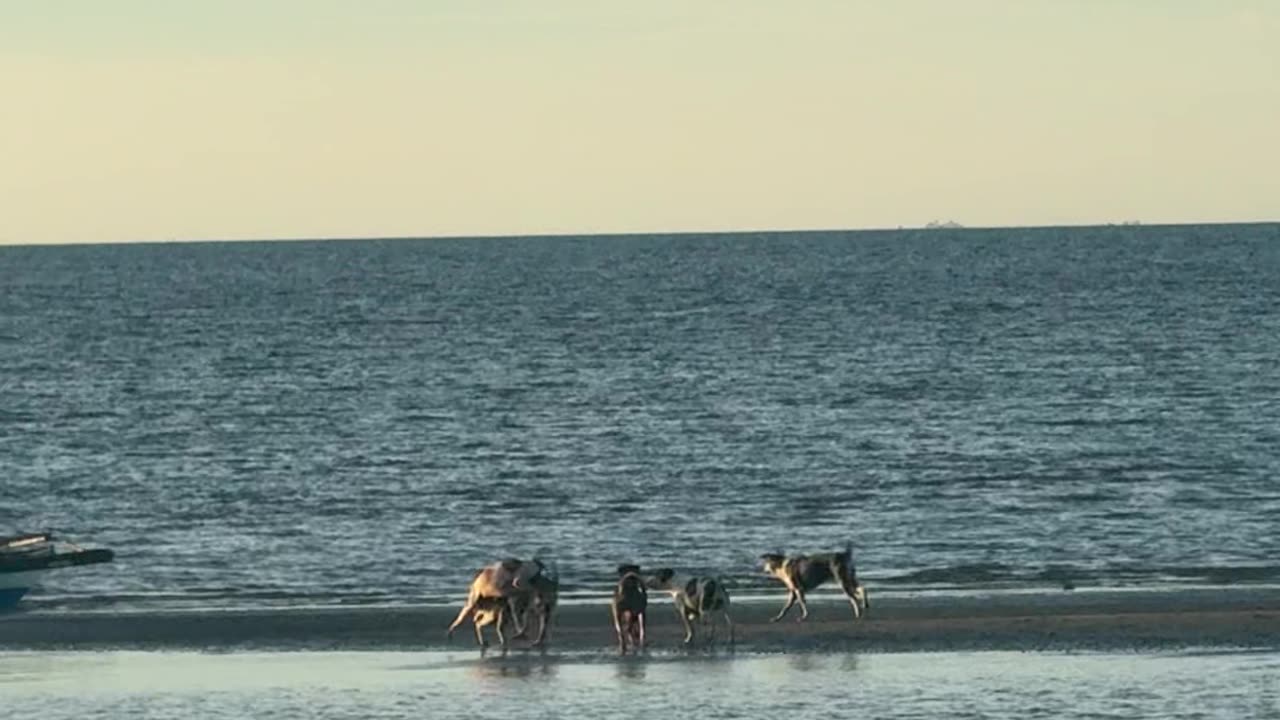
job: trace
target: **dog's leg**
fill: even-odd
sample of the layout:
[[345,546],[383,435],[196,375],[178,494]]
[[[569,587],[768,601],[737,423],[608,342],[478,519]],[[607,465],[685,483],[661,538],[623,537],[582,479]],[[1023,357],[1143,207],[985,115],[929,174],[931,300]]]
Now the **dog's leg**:
[[530,647],[541,647],[547,640],[547,630],[552,622],[552,607],[538,600],[535,605],[529,607],[529,611],[534,616],[534,620],[526,620],[526,626],[533,623],[531,622],[538,619],[538,637],[535,638]]
[[532,645],[536,647],[541,647],[544,643],[546,639],[550,622],[550,619],[553,608],[545,604],[539,604],[537,616],[539,620],[539,630],[536,638]]
[[620,617],[620,614],[616,604],[611,604],[611,612],[618,644],[618,650],[620,655],[625,654],[626,642],[623,628]]
[[479,599],[479,594],[474,591],[469,593],[467,601],[455,620],[448,628],[446,634],[446,638],[450,638],[455,630],[470,616],[474,610]]
[[483,630],[487,625],[492,624],[493,616],[483,613],[473,614],[473,625],[477,643],[483,652],[488,645]]
[[685,631],[684,645],[689,645],[693,639],[693,628],[687,616],[687,611],[682,602],[677,602],[676,607],[679,616]]
[[861,615],[861,608],[859,602],[862,593],[861,586],[857,585],[851,578],[847,567],[841,565],[834,568],[836,576],[839,580],[842,590],[850,601],[855,619],[859,619]]
[[729,613],[730,607],[730,597],[726,592],[723,604],[721,608],[729,634],[729,643],[730,651],[733,652],[735,641],[735,633],[734,626]]
[[804,591],[798,588],[795,595],[801,610],[801,616],[797,618],[797,622],[802,622],[806,620],[809,614],[805,600]]
[[528,606],[521,608],[516,604],[522,600],[513,595],[508,597],[505,603],[512,613],[513,627],[515,631],[514,638],[522,638],[526,636],[527,626],[525,615],[521,610],[527,611]]
[[795,603],[798,596],[798,592],[795,589],[789,588],[787,601],[782,609],[776,616],[772,618],[770,622],[776,622],[782,619],[793,606]]
[[507,640],[503,633],[502,627],[508,619],[507,614],[507,608],[504,606],[498,610],[495,626],[495,631],[501,647],[505,652],[507,645]]
[[638,616],[639,642],[639,649],[644,650],[646,643],[646,612],[641,612]]

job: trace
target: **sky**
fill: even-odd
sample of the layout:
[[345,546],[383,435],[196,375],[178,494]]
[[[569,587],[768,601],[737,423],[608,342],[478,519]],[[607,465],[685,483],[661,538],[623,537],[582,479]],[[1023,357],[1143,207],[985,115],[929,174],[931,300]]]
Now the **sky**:
[[919,226],[936,219],[981,226],[1280,220],[1280,2],[1259,0],[261,0],[0,0],[0,244],[238,239],[762,230]]

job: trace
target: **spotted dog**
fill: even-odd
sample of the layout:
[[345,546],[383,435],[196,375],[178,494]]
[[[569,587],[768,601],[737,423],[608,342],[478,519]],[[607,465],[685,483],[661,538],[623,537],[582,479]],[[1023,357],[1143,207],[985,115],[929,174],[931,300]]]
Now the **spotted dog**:
[[611,603],[611,611],[619,648],[619,654],[625,654],[628,642],[634,650],[644,649],[645,643],[647,600],[648,594],[643,580],[640,575],[640,566],[632,564],[623,564],[616,567],[619,578]]
[[869,607],[869,599],[864,586],[859,584],[851,555],[851,545],[847,544],[843,551],[822,554],[789,556],[779,553],[768,553],[761,556],[765,573],[780,580],[788,589],[788,598],[784,607],[770,622],[779,621],[798,601],[802,614],[796,621],[804,621],[809,616],[804,594],[833,579],[837,580],[851,604],[855,619],[860,618]]
[[656,571],[647,581],[649,588],[670,593],[685,630],[684,644],[692,643],[694,635],[693,621],[698,620],[705,629],[708,641],[714,640],[715,626],[712,613],[718,612],[722,615],[729,634],[729,644],[734,644],[734,627],[729,614],[730,598],[722,580],[717,578],[677,577],[672,569],[664,568]]

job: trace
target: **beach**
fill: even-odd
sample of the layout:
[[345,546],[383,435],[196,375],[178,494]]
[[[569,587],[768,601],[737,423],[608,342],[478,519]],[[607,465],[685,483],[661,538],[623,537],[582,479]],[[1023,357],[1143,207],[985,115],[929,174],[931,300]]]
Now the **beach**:
[[6,711],[55,719],[162,720],[177,716],[231,717],[406,718],[591,717],[629,707],[643,713],[688,707],[726,717],[776,717],[816,720],[847,711],[879,718],[959,717],[1014,718],[1049,716],[1207,718],[1271,718],[1280,707],[1280,587],[1108,589],[920,593],[872,592],[870,613],[856,621],[845,599],[827,591],[810,597],[810,619],[797,623],[798,609],[779,623],[769,621],[782,605],[783,595],[750,595],[734,600],[735,644],[698,642],[686,648],[670,598],[653,593],[649,601],[649,646],[641,653],[618,655],[605,598],[572,600],[557,607],[545,648],[516,639],[508,649],[476,647],[469,622],[447,640],[444,632],[462,604],[444,605],[173,610],[31,610],[0,616],[0,690]]
[[[847,602],[825,594],[810,600],[811,616],[807,622],[796,622],[798,607],[780,623],[768,621],[781,606],[783,597],[754,597],[733,603],[736,649],[746,652],[833,652],[1149,650],[1207,647],[1280,647],[1280,588],[1234,589],[1205,588],[1176,590],[1108,590],[951,594],[874,595],[867,617],[855,622]],[[438,650],[475,647],[470,622],[461,626],[450,642],[443,632],[458,612],[459,606],[316,608],[142,612],[22,612],[0,618],[0,649],[87,650],[139,649]],[[606,601],[563,603],[554,614],[547,651],[609,651],[614,641]],[[651,595],[648,631],[653,648],[680,648],[681,626],[667,596]]]

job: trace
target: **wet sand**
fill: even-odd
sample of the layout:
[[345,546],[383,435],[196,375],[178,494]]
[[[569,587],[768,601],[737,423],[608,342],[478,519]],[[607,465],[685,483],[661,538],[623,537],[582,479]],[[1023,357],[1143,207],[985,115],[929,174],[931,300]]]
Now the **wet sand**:
[[[1091,591],[939,596],[875,596],[869,617],[855,622],[847,602],[829,597],[811,599],[811,618],[802,624],[794,621],[798,611],[777,624],[768,620],[781,606],[782,596],[734,602],[737,649],[751,652],[805,652],[997,650],[1149,650],[1204,647],[1280,648],[1280,589],[1263,588],[1243,590]],[[48,650],[157,649],[227,649],[366,650],[462,649],[475,647],[470,623],[463,625],[449,643],[443,633],[459,608],[455,607],[384,607],[152,612],[21,612],[0,616],[0,648]],[[608,651],[615,641],[604,602],[561,605],[553,621],[549,643],[551,650]],[[650,647],[679,648],[682,631],[669,597],[651,597]]]
[[1077,652],[779,653],[654,651],[624,658],[604,652],[488,653],[461,650],[265,652],[116,651],[104,652],[0,652],[0,697],[9,717],[37,717],[43,720],[169,720],[174,717],[388,719],[520,717],[535,720],[665,711],[674,708],[723,717],[816,720],[851,714],[876,718],[967,717],[1021,719],[1031,717],[1166,718],[1275,718],[1280,710],[1280,652],[1261,650],[1195,650],[1179,652]]

